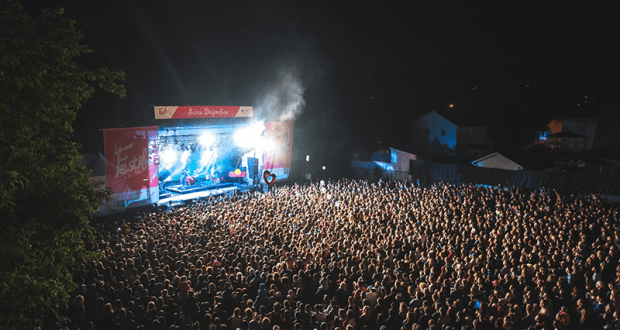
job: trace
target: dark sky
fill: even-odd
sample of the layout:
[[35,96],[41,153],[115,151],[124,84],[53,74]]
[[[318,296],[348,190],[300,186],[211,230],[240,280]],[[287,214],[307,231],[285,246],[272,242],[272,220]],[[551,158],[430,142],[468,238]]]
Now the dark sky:
[[313,148],[340,148],[352,142],[383,135],[395,144],[404,144],[411,121],[432,110],[445,111],[448,104],[456,104],[450,115],[475,123],[489,124],[515,117],[541,121],[557,115],[595,115],[596,108],[584,96],[595,96],[597,104],[617,104],[620,67],[619,41],[615,36],[620,27],[612,5],[570,1],[488,1],[484,3],[457,1],[408,2],[324,1],[136,1],[128,0],[82,1],[69,0],[57,1],[24,0],[23,5],[30,13],[45,7],[65,7],[67,16],[76,20],[94,54],[84,59],[85,63],[126,71],[128,97],[118,102],[103,93],[96,94],[79,116],[75,132],[84,139],[103,127],[152,125],[154,105],[253,105],[262,118],[277,119],[285,112],[291,112],[295,119],[295,137]]

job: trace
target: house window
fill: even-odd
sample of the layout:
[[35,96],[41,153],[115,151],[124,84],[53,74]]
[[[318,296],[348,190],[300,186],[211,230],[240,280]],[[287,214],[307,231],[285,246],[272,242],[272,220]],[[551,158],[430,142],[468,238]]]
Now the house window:
[[427,137],[430,133],[430,130],[427,128],[425,131],[425,135],[427,135]]
[[441,131],[441,136],[445,136],[446,134],[446,132],[443,128]]

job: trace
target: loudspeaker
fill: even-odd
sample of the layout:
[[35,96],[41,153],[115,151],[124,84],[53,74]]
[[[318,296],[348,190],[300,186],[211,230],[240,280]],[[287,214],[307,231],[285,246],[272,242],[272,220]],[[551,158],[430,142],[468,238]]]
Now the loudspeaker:
[[258,176],[258,167],[259,163],[257,158],[252,157],[248,157],[247,159],[248,169],[249,172],[251,177],[254,178]]

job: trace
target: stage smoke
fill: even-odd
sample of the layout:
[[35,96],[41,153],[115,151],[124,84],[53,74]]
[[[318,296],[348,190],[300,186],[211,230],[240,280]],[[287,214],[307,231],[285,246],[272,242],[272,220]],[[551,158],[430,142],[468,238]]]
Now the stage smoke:
[[285,121],[294,120],[296,116],[300,114],[303,110],[305,103],[303,96],[304,90],[297,67],[294,63],[284,67],[280,67],[278,70],[275,84],[268,89],[262,98],[256,103],[257,117],[268,120]]

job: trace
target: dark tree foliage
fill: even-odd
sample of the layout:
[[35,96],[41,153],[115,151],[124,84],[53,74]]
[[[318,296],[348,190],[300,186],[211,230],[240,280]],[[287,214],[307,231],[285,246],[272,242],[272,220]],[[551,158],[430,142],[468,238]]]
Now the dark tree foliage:
[[31,329],[39,325],[42,311],[52,311],[67,304],[70,292],[76,287],[69,270],[91,256],[84,248],[84,240],[93,236],[94,232],[88,221],[108,193],[97,184],[89,181],[90,171],[79,165],[78,143],[72,142],[76,112],[92,94],[97,87],[124,98],[126,89],[118,83],[124,79],[124,73],[104,69],[89,69],[76,63],[76,58],[92,51],[81,43],[82,34],[75,29],[75,22],[64,17],[62,9],[44,11],[35,17],[27,14],[18,0],[3,0],[0,4],[0,318],[0,328]]

